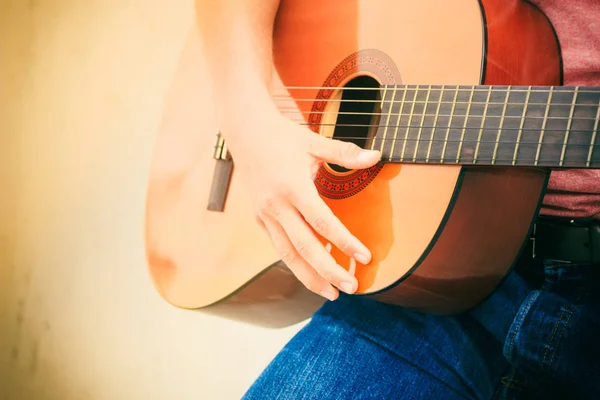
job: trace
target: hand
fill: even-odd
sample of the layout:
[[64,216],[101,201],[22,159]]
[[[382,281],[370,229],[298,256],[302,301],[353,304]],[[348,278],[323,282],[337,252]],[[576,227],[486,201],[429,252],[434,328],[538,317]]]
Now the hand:
[[358,283],[354,275],[337,264],[329,252],[331,245],[325,246],[317,239],[316,232],[353,259],[363,264],[370,262],[371,253],[341,222],[320,197],[313,181],[316,173],[323,162],[333,163],[350,169],[361,169],[370,167],[380,161],[380,152],[364,150],[352,143],[325,138],[277,114],[265,116],[254,122],[225,135],[236,166],[236,171],[246,186],[254,206],[256,220],[264,228],[282,260],[308,289],[332,301],[338,297],[340,289],[349,294],[356,291]]

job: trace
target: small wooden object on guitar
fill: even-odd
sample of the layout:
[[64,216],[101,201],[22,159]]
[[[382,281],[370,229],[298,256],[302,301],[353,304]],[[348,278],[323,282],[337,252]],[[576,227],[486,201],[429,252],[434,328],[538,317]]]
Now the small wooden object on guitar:
[[[348,171],[333,165],[323,165],[314,181],[322,197],[338,217],[372,252],[372,262],[356,266],[357,295],[430,313],[450,315],[470,309],[490,295],[508,273],[524,247],[543,198],[550,168],[600,168],[600,88],[563,87],[560,48],[551,24],[538,8],[523,0],[367,0],[322,1],[282,0],[276,20],[274,36],[274,97],[282,113],[322,135],[382,150],[382,162],[368,170]],[[253,218],[252,207],[232,167],[233,162],[218,131],[211,95],[219,86],[210,80],[196,29],[188,38],[169,96],[153,159],[147,199],[146,240],[150,275],[160,295],[174,306],[195,309],[270,327],[289,325],[307,319],[324,300],[308,291],[280,261],[269,240]],[[334,247],[332,255],[341,266],[350,265],[347,257]]]

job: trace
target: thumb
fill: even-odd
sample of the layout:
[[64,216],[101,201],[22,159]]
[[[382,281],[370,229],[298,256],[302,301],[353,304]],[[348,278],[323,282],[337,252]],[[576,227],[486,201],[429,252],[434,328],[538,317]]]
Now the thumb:
[[350,169],[362,169],[371,167],[381,160],[381,153],[376,150],[370,150],[364,149],[353,143],[327,138],[320,135],[315,135],[310,143],[309,153],[314,156],[326,162],[335,164]]

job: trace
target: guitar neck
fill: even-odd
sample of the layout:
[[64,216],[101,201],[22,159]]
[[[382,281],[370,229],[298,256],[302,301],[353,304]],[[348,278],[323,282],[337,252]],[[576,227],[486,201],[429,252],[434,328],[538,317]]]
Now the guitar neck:
[[502,86],[431,86],[395,85],[381,87],[381,108],[377,132],[369,147],[382,151],[382,161],[393,163],[422,163],[472,165],[505,165],[573,168],[600,168],[599,122],[600,118],[600,87]]

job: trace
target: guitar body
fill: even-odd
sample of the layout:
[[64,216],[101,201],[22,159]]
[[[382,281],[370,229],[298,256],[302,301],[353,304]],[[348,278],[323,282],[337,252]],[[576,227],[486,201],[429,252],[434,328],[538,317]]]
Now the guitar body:
[[[383,84],[438,85],[561,85],[561,56],[552,27],[541,11],[523,0],[436,0],[408,1],[386,0],[349,0],[330,2],[311,0],[282,0],[277,16],[274,35],[274,96],[283,114],[309,126],[318,134],[336,137],[333,126],[341,106],[341,91],[319,89],[324,86]],[[449,314],[465,311],[487,298],[506,276],[522,249],[538,211],[549,173],[543,168],[400,164],[381,164],[368,171],[340,171],[324,165],[315,180],[323,199],[340,219],[371,251],[374,259],[367,265],[357,265],[358,295],[428,313]],[[213,156],[217,128],[211,93],[219,84],[211,82],[196,29],[187,40],[168,99],[153,158],[147,199],[146,242],[150,275],[160,295],[175,306],[208,312],[265,326],[284,326],[307,319],[324,301],[304,288],[280,261],[269,239],[254,220],[252,205],[233,170],[223,210],[208,210],[216,162]],[[334,248],[332,253],[340,265],[349,265],[347,257]]]

